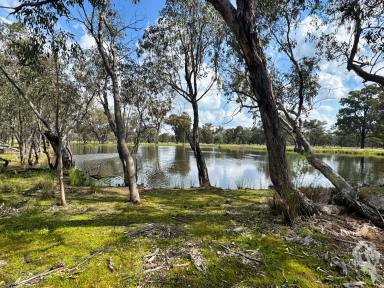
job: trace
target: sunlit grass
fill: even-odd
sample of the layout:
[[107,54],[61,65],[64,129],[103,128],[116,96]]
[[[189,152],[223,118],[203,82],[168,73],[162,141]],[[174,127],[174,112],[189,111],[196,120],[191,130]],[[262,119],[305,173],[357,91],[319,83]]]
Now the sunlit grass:
[[[147,281],[144,287],[240,287],[295,284],[301,287],[332,287],[340,282],[326,283],[323,278],[328,275],[336,275],[335,271],[321,272],[318,267],[330,270],[320,256],[333,247],[325,236],[319,237],[323,242],[320,247],[303,247],[285,241],[285,234],[291,229],[284,225],[280,216],[273,215],[265,202],[273,195],[270,190],[170,189],[146,191],[142,193],[142,204],[136,205],[127,202],[127,188],[100,188],[96,192],[86,187],[69,187],[67,191],[68,207],[57,207],[55,198],[41,197],[45,188],[55,191],[55,186],[49,186],[54,177],[49,171],[22,172],[16,175],[0,174],[2,187],[13,187],[11,191],[0,190],[0,202],[19,208],[19,215],[0,219],[0,259],[7,264],[0,268],[0,286],[46,271],[62,260],[67,268],[74,267],[96,252],[101,252],[86,262],[73,273],[55,273],[37,284],[38,287],[135,287]],[[173,253],[181,249],[196,247],[204,258],[206,272],[197,271],[187,254],[171,261],[185,265],[179,267],[175,266],[153,273],[145,273],[144,257],[158,248],[161,253]],[[149,237],[142,235],[126,238],[123,233],[145,226],[149,223],[157,223],[178,231],[173,237]],[[241,258],[234,255],[224,256],[220,245],[231,246],[242,251],[251,250],[258,251],[259,264],[245,263]],[[307,228],[300,230],[300,234],[318,237]],[[244,227],[240,234],[232,231],[235,227]],[[29,255],[30,263],[24,263],[24,255]],[[108,268],[109,259],[113,262],[114,270]]]

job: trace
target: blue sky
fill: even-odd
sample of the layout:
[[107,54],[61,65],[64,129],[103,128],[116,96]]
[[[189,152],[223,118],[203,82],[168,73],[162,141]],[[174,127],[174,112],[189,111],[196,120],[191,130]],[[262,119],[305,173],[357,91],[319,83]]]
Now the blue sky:
[[[320,64],[320,71],[319,76],[321,87],[312,112],[310,113],[309,118],[313,118],[328,122],[328,128],[334,124],[339,106],[338,102],[341,97],[345,97],[350,90],[357,89],[362,86],[361,80],[351,72],[346,71],[345,64],[336,61],[322,61]],[[251,126],[253,123],[252,116],[245,111],[236,114],[237,110],[237,106],[233,103],[227,103],[226,99],[217,89],[213,89],[213,92],[205,97],[200,104],[201,124],[210,122],[215,126],[233,127],[238,125]],[[138,21],[138,27],[143,29],[151,24],[155,23],[160,11],[164,5],[165,0],[141,0],[139,4],[132,4],[132,2],[127,0],[113,0],[115,6],[125,22],[130,23],[134,20]],[[298,46],[295,52],[298,56],[309,55],[313,54],[315,50],[313,46],[304,41],[306,33],[314,29],[310,23],[310,19],[305,18],[301,24],[295,34]],[[91,46],[93,42],[90,36],[86,34],[85,29],[78,24],[61,21],[60,25],[74,33],[76,38],[83,47],[87,47]],[[186,111],[191,113],[190,105],[181,99],[176,99],[174,112],[181,112]],[[276,52],[271,51],[271,56],[275,56],[275,64],[281,67],[287,64],[285,57],[276,57]],[[136,42],[142,34],[143,30],[130,33],[129,37]],[[0,5],[6,5],[13,6],[17,4],[17,0],[0,0]],[[9,13],[5,10],[0,8],[0,18],[4,19]],[[347,33],[340,28],[339,37],[346,37]],[[13,20],[8,17],[7,20]]]

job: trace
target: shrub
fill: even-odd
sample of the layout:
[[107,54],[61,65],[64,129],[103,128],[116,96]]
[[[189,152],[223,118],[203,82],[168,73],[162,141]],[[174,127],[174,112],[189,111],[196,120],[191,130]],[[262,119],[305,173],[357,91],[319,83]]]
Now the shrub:
[[82,171],[78,169],[70,169],[69,172],[70,184],[74,186],[83,186],[85,185],[87,181],[86,177]]
[[42,199],[51,199],[55,197],[55,183],[53,179],[48,179],[46,180],[42,180],[36,185],[41,192],[40,191],[39,197]]

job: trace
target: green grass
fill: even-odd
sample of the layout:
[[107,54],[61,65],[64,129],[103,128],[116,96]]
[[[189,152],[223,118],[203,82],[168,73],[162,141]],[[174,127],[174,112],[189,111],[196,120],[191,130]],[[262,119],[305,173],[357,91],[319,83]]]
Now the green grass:
[[[325,154],[330,154],[351,155],[373,157],[384,157],[384,149],[378,148],[370,148],[362,149],[350,147],[345,147],[327,146],[321,147],[316,145],[313,149],[314,153]],[[266,145],[248,145],[226,144],[215,145],[209,144],[204,144],[203,147],[217,147],[224,150],[233,150],[256,151],[267,151]],[[290,153],[295,151],[293,146],[287,146],[286,150]]]
[[[63,261],[68,269],[83,263],[78,269],[71,272],[55,273],[34,285],[41,287],[135,287],[139,285],[143,287],[239,287],[296,284],[300,287],[331,287],[340,283],[336,281],[331,285],[323,280],[327,275],[336,275],[322,259],[325,252],[340,253],[331,240],[321,234],[322,245],[318,247],[304,247],[285,241],[285,236],[292,229],[284,225],[280,217],[272,214],[266,202],[271,196],[271,190],[250,190],[190,189],[186,190],[168,189],[145,191],[142,195],[142,203],[138,205],[128,203],[125,188],[99,188],[96,192],[87,187],[72,187],[67,189],[68,207],[57,207],[55,198],[41,197],[45,188],[55,190],[51,185],[53,177],[48,170],[13,174],[0,174],[1,186],[0,201],[19,210],[18,215],[0,219],[0,259],[7,264],[0,269],[0,287],[20,279],[24,279],[49,269],[56,263]],[[124,231],[133,231],[149,223],[155,223],[170,228],[170,236],[146,236],[141,234],[128,238],[124,237]],[[255,250],[262,263],[246,262],[237,255],[225,255],[221,244],[237,251]],[[144,272],[149,267],[144,258],[159,248],[159,255],[166,253],[171,259],[167,265],[164,256],[158,256],[154,262],[156,267],[166,264],[167,268],[151,273]],[[188,255],[192,248],[197,249],[205,260],[206,272],[200,272],[193,265]],[[317,236],[308,228],[302,227],[299,234]],[[114,272],[108,269],[109,258],[113,261]],[[28,252],[31,263],[24,263],[24,256]],[[95,252],[101,252],[88,261],[82,262]],[[232,230],[237,227],[244,227],[240,234]],[[348,277],[339,281],[354,280]],[[11,191],[3,187],[14,187]]]

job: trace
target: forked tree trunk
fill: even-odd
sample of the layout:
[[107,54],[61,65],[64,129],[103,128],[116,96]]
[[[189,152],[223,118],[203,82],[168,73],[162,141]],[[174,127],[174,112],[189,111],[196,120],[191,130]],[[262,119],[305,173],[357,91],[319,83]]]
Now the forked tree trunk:
[[192,133],[191,137],[189,137],[191,149],[192,149],[195,157],[198,171],[198,175],[200,187],[208,187],[210,186],[210,182],[209,178],[208,171],[203,154],[202,153],[199,140],[199,119],[198,106],[197,102],[193,102],[192,104],[193,110],[193,122]]
[[[59,137],[50,131],[47,131],[43,133],[50,143],[52,148],[53,149],[56,156],[56,162],[54,166],[55,169],[56,167],[57,169],[59,156],[58,155],[60,148],[59,150],[60,141]],[[72,154],[68,145],[64,145],[63,143],[61,144],[63,148],[60,152],[62,156],[62,162],[63,166],[65,169],[69,169],[73,167],[74,165],[73,161]]]

